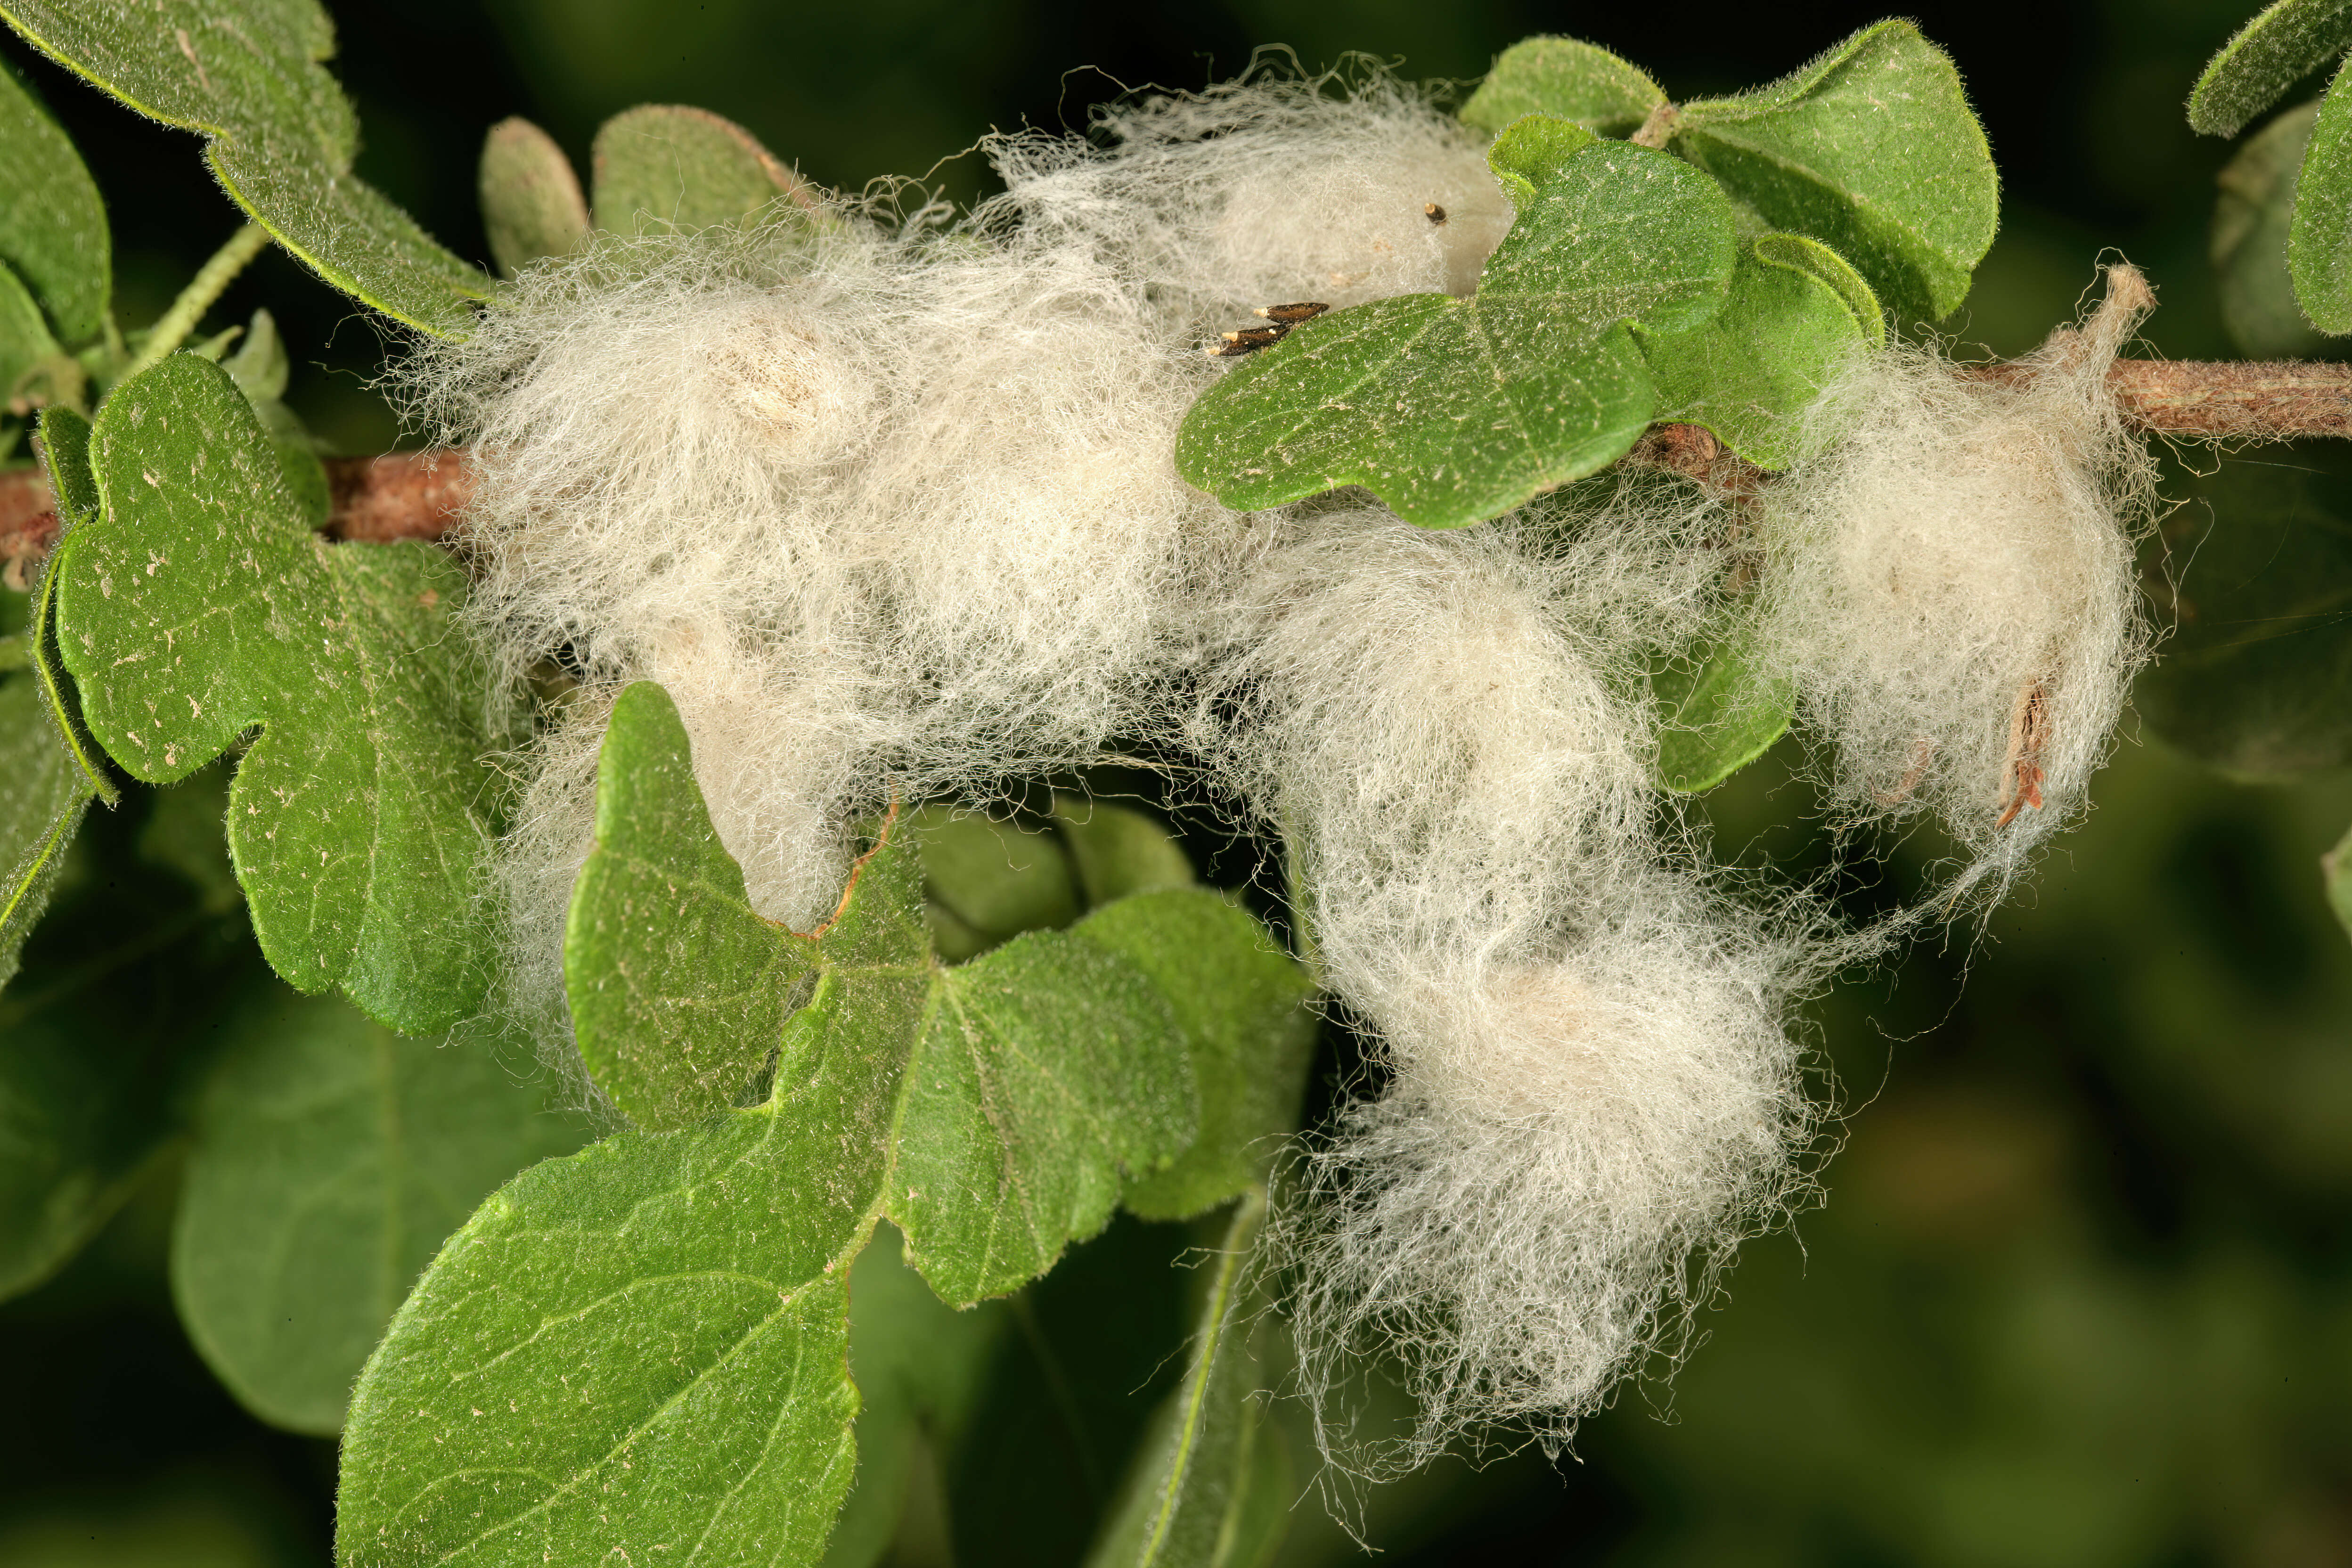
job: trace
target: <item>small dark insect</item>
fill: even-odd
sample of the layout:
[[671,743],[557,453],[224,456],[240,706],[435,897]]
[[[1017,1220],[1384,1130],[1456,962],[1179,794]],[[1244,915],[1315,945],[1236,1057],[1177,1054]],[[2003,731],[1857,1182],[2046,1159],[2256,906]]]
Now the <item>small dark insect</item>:
[[1283,339],[1295,326],[1329,310],[1326,303],[1308,301],[1257,308],[1254,313],[1273,324],[1223,333],[1221,342],[1205,351],[1211,357],[1239,357],[1268,347]]
[[1433,225],[1444,225],[1447,220],[1447,211],[1440,205],[1433,203],[1425,205],[1424,215]]

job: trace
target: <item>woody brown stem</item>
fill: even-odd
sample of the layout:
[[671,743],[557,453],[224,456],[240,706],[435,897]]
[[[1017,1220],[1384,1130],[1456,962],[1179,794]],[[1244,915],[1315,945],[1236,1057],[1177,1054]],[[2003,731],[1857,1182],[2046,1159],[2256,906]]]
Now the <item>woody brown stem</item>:
[[[2270,442],[2315,437],[2352,438],[2352,363],[2118,361],[2108,372],[2108,384],[2123,415],[2143,432],[2181,438]],[[470,498],[473,480],[462,448],[326,460],[331,497],[329,537],[375,542],[444,538]],[[0,472],[0,576],[20,589],[56,542],[58,524],[45,477],[36,468]],[[1715,489],[1748,495],[1769,480],[1769,473],[1727,451],[1709,433],[1693,425],[1656,426],[1635,449],[1633,459],[1689,477]],[[2031,373],[2018,364],[1993,364],[1965,373],[1993,381],[2012,382]]]

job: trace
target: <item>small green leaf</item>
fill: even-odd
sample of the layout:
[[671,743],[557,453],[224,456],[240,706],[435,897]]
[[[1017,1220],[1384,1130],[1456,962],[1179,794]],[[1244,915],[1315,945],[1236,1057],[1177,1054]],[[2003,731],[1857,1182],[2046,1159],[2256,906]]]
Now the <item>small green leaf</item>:
[[1291,1502],[1291,1470],[1281,1430],[1266,1415],[1257,1396],[1265,1384],[1254,1341],[1263,1330],[1263,1316],[1245,1300],[1255,1244],[1263,1227],[1267,1206],[1263,1192],[1252,1192],[1239,1202],[1207,1276],[1191,1354],[1182,1383],[1154,1415],[1087,1561],[1087,1568],[1262,1568],[1272,1561],[1286,1528]]
[[[1742,248],[1726,308],[1711,321],[1688,331],[1646,339],[1643,345],[1657,391],[1656,418],[1705,426],[1736,454],[1767,469],[1784,469],[1798,458],[1804,432],[1797,418],[1870,341],[1848,295],[1821,275],[1839,259],[1816,243],[1793,235],[1766,235]],[[1868,289],[1847,268],[1847,280],[1866,298]],[[1874,311],[1869,320],[1883,336],[1883,323]]]
[[1285,1138],[1296,1129],[1306,1077],[1318,1033],[1319,1017],[1307,1005],[1316,989],[1305,973],[1247,913],[1210,890],[1182,888],[1139,895],[1100,909],[1077,925],[1074,932],[1126,955],[1170,998],[1192,1045],[1193,1076],[1200,1092],[1200,1129],[1189,1150],[1170,1168],[1129,1184],[1125,1206],[1145,1218],[1183,1218],[1207,1210],[1265,1181]]
[[1999,220],[1998,178],[1986,141],[1950,60],[1906,21],[1887,21],[1864,28],[1789,78],[1737,98],[1691,102],[1679,110],[1672,147],[1716,177],[1772,227],[1811,236],[1849,259],[1899,309],[1936,320],[1956,309],[1968,291],[1973,269],[1990,247]]
[[[31,603],[29,649],[46,708],[93,795],[110,807],[117,804],[120,793],[102,763],[100,748],[89,735],[80,712],[78,694],[57,644],[55,605],[59,579],[53,549],[50,565],[44,572]],[[69,531],[96,514],[100,499],[89,461],[89,422],[70,409],[51,405],[41,412],[36,441],[64,530]]]
[[718,225],[732,225],[766,212],[783,197],[791,202],[775,215],[799,222],[815,200],[797,174],[740,126],[710,111],[687,106],[645,105],[617,114],[598,131],[592,152],[594,221],[598,228],[624,235],[656,230],[691,231]]
[[0,987],[16,976],[25,938],[45,910],[63,858],[93,792],[47,713],[37,679],[26,669],[0,675],[0,778],[7,781],[0,790]]
[[1787,680],[1759,669],[1744,639],[1734,637],[1706,646],[1665,666],[1653,676],[1653,689],[1662,718],[1655,773],[1663,787],[1677,793],[1696,794],[1711,788],[1763,754],[1786,732],[1793,719],[1796,692]]
[[572,1152],[584,1141],[581,1125],[546,1110],[544,1088],[519,1083],[483,1051],[440,1039],[402,1040],[334,997],[307,998],[272,984],[230,1024],[228,1049],[207,1075],[173,1237],[172,1273],[180,1315],[197,1351],[238,1399],[263,1419],[299,1431],[331,1435],[341,1428],[351,1387],[400,1302],[446,1240],[488,1193],[538,1160]]
[[1193,886],[1195,879],[1190,858],[1163,826],[1143,812],[1101,800],[1058,794],[1053,800],[1052,814],[1076,870],[1086,904],[1094,908],[1139,893]]
[[411,1032],[446,1027],[483,993],[494,926],[486,868],[496,776],[478,760],[488,743],[475,721],[484,674],[451,616],[466,584],[457,564],[427,544],[331,544],[313,534],[247,400],[220,368],[182,353],[118,385],[101,411],[89,447],[102,510],[65,536],[55,559],[58,643],[79,684],[89,731],[132,775],[157,784],[185,776],[259,728],[238,770],[229,812],[228,840],[265,955],[299,990],[339,984],[373,1016]]
[[2321,101],[2297,178],[2287,247],[2288,265],[2297,302],[2314,325],[2324,332],[2339,335],[2352,331],[2352,90],[2345,89],[2346,71],[2339,71]]
[[2234,136],[2255,116],[2274,103],[2301,79],[2333,62],[2352,42],[2352,0],[2277,0],[2249,21],[2213,57],[2193,88],[2187,107],[2191,129],[2205,134]]
[[1496,59],[1487,78],[1460,110],[1461,120],[1491,134],[1532,112],[1566,119],[1603,136],[1624,136],[1640,128],[1652,110],[1666,103],[1666,95],[1645,73],[1611,52],[1577,38],[1538,36],[1511,46]]
[[907,823],[921,851],[935,949],[950,962],[962,962],[1025,931],[1066,926],[1080,913],[1079,889],[1069,858],[1055,837],[940,803],[913,811]]
[[2298,171],[2318,112],[2317,101],[2284,111],[2243,144],[2221,173],[2210,247],[2225,327],[2240,352],[2259,358],[2303,357],[2318,352],[2325,343],[2296,301],[2287,258]]
[[218,361],[242,391],[276,447],[283,479],[300,505],[309,527],[325,528],[331,512],[331,490],[317,445],[299,417],[284,404],[283,395],[290,377],[290,362],[269,310],[257,309],[254,314],[236,352]]
[[847,1285],[878,1168],[850,1175],[824,1163],[824,1152],[853,1131],[780,1102],[669,1133],[620,1133],[576,1155],[535,1165],[491,1197],[449,1241],[398,1312],[354,1390],[342,1447],[336,1560],[345,1568],[497,1568],[519,1563],[814,1563],[855,1468],[850,1424],[858,1404],[847,1364]]
[[978,1405],[995,1351],[1013,1319],[1009,1304],[991,1302],[961,1312],[942,1304],[902,1258],[902,1241],[895,1227],[884,1223],[856,1259],[850,1280],[850,1367],[862,1403],[855,1426],[858,1463],[855,1481],[826,1546],[821,1568],[870,1568],[889,1550],[909,1514],[939,1523],[940,1470],[961,1440]]
[[1547,114],[1529,114],[1511,123],[1488,148],[1487,163],[1519,214],[1533,205],[1542,187],[1559,176],[1569,158],[1596,139],[1593,133],[1571,121]]
[[2176,626],[2158,661],[2135,682],[2133,703],[2153,731],[2186,752],[2241,775],[2278,775],[2352,763],[2352,465],[2336,443],[2311,442],[2260,461],[2223,459],[2210,472],[2168,475],[2167,493],[2185,496],[2177,524],[2183,531],[2172,559],[2185,563],[2174,604]]
[[[657,686],[638,682],[617,700],[600,767],[600,838],[575,889],[566,942],[566,989],[590,1069],[632,1116],[709,1114],[712,1064],[728,1064],[716,1081],[735,1081],[774,1056],[772,1105],[856,1104],[858,1134],[841,1133],[822,1155],[833,1190],[853,1195],[890,1168],[883,1211],[907,1234],[910,1258],[942,1299],[961,1304],[1015,1289],[1108,1220],[1125,1180],[1167,1165],[1192,1142],[1198,1113],[1189,1044],[1170,1002],[1134,963],[1074,931],[1032,931],[953,969],[933,959],[924,928],[911,834],[890,831],[860,865],[840,913],[815,936],[801,936],[761,919],[742,899],[740,875],[712,833],[676,709]],[[805,1006],[786,1016],[811,971],[815,982]]]
[[1344,484],[1366,484],[1402,518],[1425,527],[1463,527],[1496,515],[1620,458],[1651,422],[1654,394],[1633,328],[1663,334],[1700,325],[1722,307],[1736,258],[1730,206],[1715,183],[1651,149],[1598,141],[1570,156],[1489,260],[1475,300],[1408,294],[1318,317],[1229,373],[1197,399],[1180,427],[1175,456],[1182,477],[1239,510],[1273,507]]
[[438,333],[462,332],[471,321],[467,301],[487,297],[489,279],[435,242],[407,214],[351,173],[358,130],[351,106],[322,63],[334,53],[333,26],[315,0],[157,0],[133,6],[80,4],[71,0],[0,0],[0,16],[39,49],[129,106],[173,125],[208,134],[207,160],[231,197],[286,247],[335,287],[413,326]]
[[0,68],[0,145],[8,151],[0,165],[0,261],[23,280],[47,310],[49,327],[76,347],[100,336],[110,296],[110,235],[99,191],[69,140],[12,68]]
[[503,275],[510,278],[535,260],[570,253],[585,240],[590,222],[586,203],[570,160],[546,132],[521,117],[510,117],[491,127],[486,137],[479,163],[478,195],[490,251]]
[[50,400],[45,387],[35,385],[56,363],[64,357],[32,295],[12,271],[0,265],[0,411],[21,416]]

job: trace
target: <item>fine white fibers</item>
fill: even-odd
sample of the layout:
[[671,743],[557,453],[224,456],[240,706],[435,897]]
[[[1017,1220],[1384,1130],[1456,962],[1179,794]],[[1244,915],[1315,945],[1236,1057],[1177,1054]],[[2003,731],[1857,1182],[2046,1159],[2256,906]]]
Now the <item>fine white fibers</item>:
[[[1650,1349],[1671,1348],[1713,1265],[1798,1190],[1811,1126],[1785,1001],[1867,942],[1831,942],[1794,894],[1760,911],[1725,896],[1668,826],[1651,781],[1646,660],[1723,626],[1726,510],[1685,487],[1602,482],[1477,529],[1432,534],[1342,497],[1243,518],[1181,482],[1171,458],[1177,424],[1218,367],[1201,348],[1261,305],[1470,289],[1511,216],[1475,138],[1419,98],[1378,79],[1340,99],[1302,83],[1240,85],[1112,112],[1097,144],[1025,134],[988,144],[1008,191],[950,228],[845,205],[807,228],[619,240],[519,278],[466,342],[425,350],[409,371],[419,408],[474,456],[472,618],[509,679],[554,661],[581,682],[539,743],[504,868],[513,914],[510,1001],[560,1034],[562,906],[590,839],[595,754],[614,696],[632,679],[661,681],[679,708],[715,824],[765,915],[805,927],[837,898],[852,821],[897,797],[985,799],[1010,779],[1085,763],[1133,739],[1198,758],[1202,775],[1282,837],[1322,979],[1376,1040],[1387,1084],[1308,1152],[1303,1193],[1273,1233],[1291,1268],[1307,1392],[1328,1401],[1345,1353],[1377,1342],[1401,1352],[1423,1407],[1408,1461],[1491,1419],[1558,1438]],[[1997,796],[2001,736],[1979,731],[2036,680],[2033,763],[2053,818],[2078,799],[2137,644],[2111,551],[2120,448],[2094,384],[2114,347],[2103,338],[2021,389],[1966,385],[1932,360],[1893,356],[1846,384],[1835,412],[1859,434],[1769,493],[1764,601],[1769,640],[1839,750],[1842,800],[1932,801],[1960,823]],[[1923,735],[1928,764],[1898,785]]]
[[[1790,1191],[1810,1118],[1780,1006],[1818,951],[1780,941],[1668,864],[1652,830],[1644,711],[1606,653],[1580,635],[1587,578],[1608,581],[1585,551],[1546,549],[1511,527],[1438,536],[1360,513],[1320,520],[1272,554],[1249,585],[1195,737],[1289,842],[1295,889],[1327,985],[1377,1032],[1391,1082],[1380,1099],[1356,1102],[1305,1163],[1303,1196],[1276,1226],[1275,1247],[1301,1281],[1292,1301],[1304,1385],[1325,1417],[1326,1449],[1350,1469],[1409,1468],[1490,1421],[1559,1438],[1663,1335],[1695,1300],[1686,1258],[1720,1258]],[[1414,1435],[1381,1448],[1346,1436],[1337,1391],[1360,1352],[1397,1354],[1420,1406]]]
[[1792,673],[1814,728],[1834,743],[1833,800],[1849,819],[1936,811],[1973,861],[1959,876],[1998,895],[2022,868],[2032,847],[2080,811],[2147,644],[2133,568],[2133,537],[2147,518],[2152,473],[2144,446],[2124,427],[2105,387],[2105,371],[2152,300],[2136,271],[2111,268],[2108,301],[2083,331],[2067,329],[1998,380],[1956,367],[1930,349],[1894,350],[1865,363],[1818,411],[1838,429],[1824,455],[1766,488],[1762,597],[1767,652]]

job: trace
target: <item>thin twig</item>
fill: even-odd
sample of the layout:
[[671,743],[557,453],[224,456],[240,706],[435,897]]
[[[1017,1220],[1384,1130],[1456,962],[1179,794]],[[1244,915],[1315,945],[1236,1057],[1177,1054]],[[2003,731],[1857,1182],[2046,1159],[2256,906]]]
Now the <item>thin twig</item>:
[[183,343],[215,302],[268,241],[268,233],[259,223],[248,221],[210,258],[152,327],[138,353],[123,372],[125,377],[156,364]]
[[[2352,363],[2124,361],[2113,364],[2107,381],[2123,415],[2143,432],[2190,439],[2277,441],[2316,437],[2352,438]],[[350,541],[438,540],[450,531],[471,494],[472,477],[462,448],[326,460],[333,500],[327,535]],[[0,574],[11,587],[22,585],[56,542],[58,525],[46,479],[37,468],[0,471]],[[1633,459],[1688,476],[1718,489],[1748,495],[1769,481],[1770,474],[1727,451],[1707,431],[1687,424],[1655,426],[1633,453]],[[2015,364],[1993,364],[1969,373],[1990,381],[2014,381],[2030,373]]]

